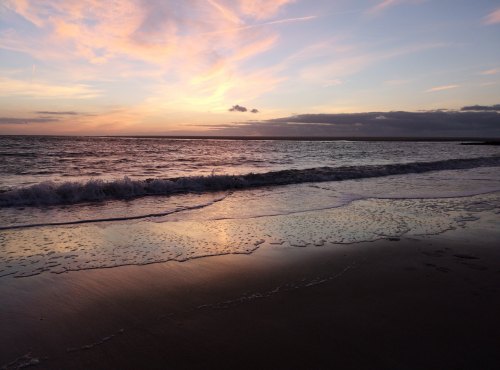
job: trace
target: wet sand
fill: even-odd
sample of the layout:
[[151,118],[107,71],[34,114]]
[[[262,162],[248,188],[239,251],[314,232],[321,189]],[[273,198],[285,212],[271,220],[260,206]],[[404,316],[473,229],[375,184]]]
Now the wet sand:
[[1,302],[0,367],[18,368],[26,365],[46,369],[228,368],[382,369],[500,369],[500,259],[498,214],[490,214],[461,228],[435,235],[351,244],[301,248],[262,248],[249,255],[232,255],[203,258],[187,261],[72,272],[59,275],[46,273],[33,277],[4,280],[0,286]]

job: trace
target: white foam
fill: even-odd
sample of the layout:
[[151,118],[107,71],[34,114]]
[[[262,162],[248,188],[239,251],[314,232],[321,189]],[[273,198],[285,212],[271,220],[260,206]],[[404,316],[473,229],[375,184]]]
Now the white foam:
[[339,243],[348,244],[385,238],[398,238],[402,236],[438,234],[474,221],[485,212],[498,212],[500,208],[500,193],[462,198],[434,199],[366,199],[354,201],[345,207],[291,214],[248,219],[192,220],[158,223],[145,221],[129,222],[112,222],[104,225],[90,224],[9,230],[0,231],[0,277],[26,277],[46,272],[59,273],[70,271],[114,267],[126,265],[142,265],[170,261],[185,261],[195,258],[227,254],[250,254],[259,248],[326,247]]
[[17,206],[69,204],[100,201],[110,199],[128,199],[151,195],[168,195],[193,192],[206,192],[267,186],[272,186],[313,182],[337,181],[370,178],[404,174],[421,173],[435,171],[500,166],[500,156],[493,156],[467,159],[453,159],[430,162],[421,162],[379,165],[350,166],[342,167],[325,167],[297,170],[287,170],[245,175],[218,175],[185,177],[169,179],[163,179],[133,180],[127,177],[119,180],[111,181],[92,179],[84,183],[76,182],[69,182],[57,183],[49,181],[23,188],[6,191],[0,194],[0,207]]

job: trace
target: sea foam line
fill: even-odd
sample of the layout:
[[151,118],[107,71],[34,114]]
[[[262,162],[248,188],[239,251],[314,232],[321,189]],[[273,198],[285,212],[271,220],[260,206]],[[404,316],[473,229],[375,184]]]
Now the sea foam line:
[[62,183],[46,182],[19,189],[13,189],[0,193],[0,207],[72,204],[84,202],[93,202],[114,199],[131,199],[151,195],[170,195],[182,193],[222,191],[267,186],[274,186],[314,182],[337,181],[429,172],[433,171],[467,169],[479,167],[493,167],[500,166],[500,156],[464,159],[455,159],[427,162],[402,163],[396,164],[309,168],[311,169],[273,171],[265,173],[253,173],[242,175],[219,175],[184,177],[167,179],[156,178],[144,180],[133,180],[127,177],[113,181],[106,181],[98,179],[92,179],[84,183],[76,182],[66,182]]
[[182,207],[182,208],[169,211],[154,213],[144,214],[133,216],[112,217],[106,218],[85,219],[68,221],[54,222],[42,223],[24,224],[5,226],[0,226],[0,230],[5,230],[27,228],[36,227],[57,226],[72,225],[92,223],[135,220],[147,218],[161,217],[180,212],[204,208],[226,199],[231,194],[227,194],[222,197],[213,200],[209,202],[192,206]]

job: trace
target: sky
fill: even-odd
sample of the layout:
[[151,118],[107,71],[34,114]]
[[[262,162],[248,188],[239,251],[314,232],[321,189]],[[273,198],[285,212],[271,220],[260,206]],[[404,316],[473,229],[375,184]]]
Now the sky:
[[0,134],[125,135],[169,135],[434,136],[500,136],[500,44],[500,0],[167,0],[0,0]]

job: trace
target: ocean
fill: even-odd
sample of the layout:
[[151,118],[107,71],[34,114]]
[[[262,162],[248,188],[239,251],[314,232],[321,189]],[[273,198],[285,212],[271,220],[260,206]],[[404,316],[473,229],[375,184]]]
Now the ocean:
[[460,227],[487,212],[497,215],[500,209],[500,147],[484,145],[462,145],[458,142],[338,141],[193,139],[114,137],[70,137],[0,136],[0,278],[24,277],[48,273],[64,273],[70,271],[185,260],[215,255],[252,253],[260,248],[316,247],[414,235],[433,234]]

